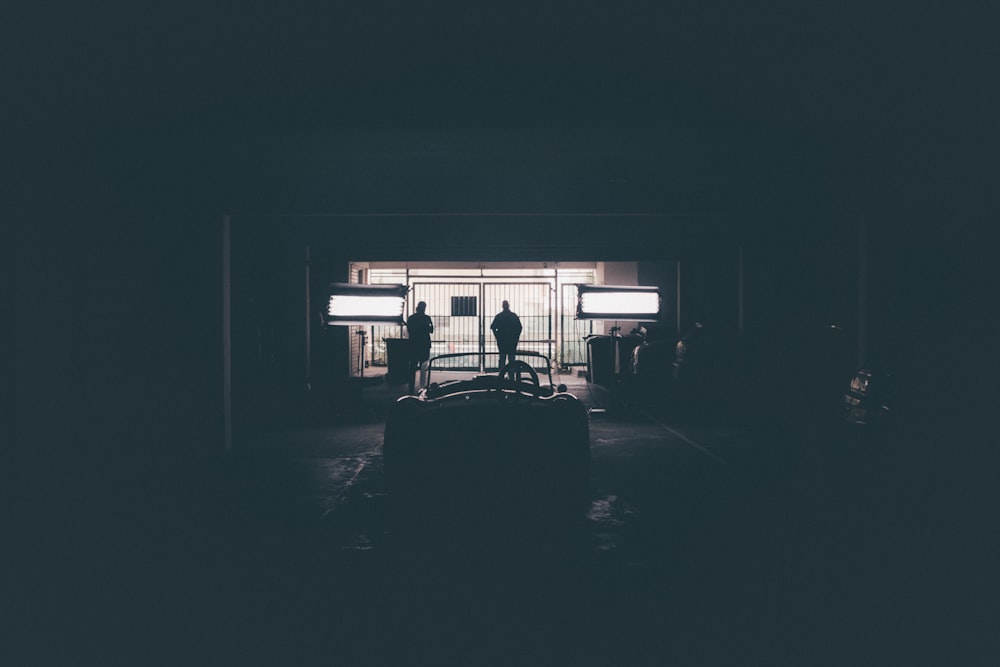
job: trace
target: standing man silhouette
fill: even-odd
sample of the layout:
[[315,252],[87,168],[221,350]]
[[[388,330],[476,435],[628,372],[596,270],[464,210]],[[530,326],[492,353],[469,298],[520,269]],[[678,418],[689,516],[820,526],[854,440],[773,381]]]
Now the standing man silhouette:
[[503,300],[502,309],[494,318],[491,324],[491,329],[495,337],[499,351],[499,369],[503,369],[506,364],[514,360],[514,356],[522,329],[522,324],[517,314],[511,311],[508,300]]
[[426,304],[423,300],[416,305],[416,312],[412,314],[406,323],[409,342],[409,393],[413,395],[415,388],[415,372],[420,369],[420,384],[421,388],[426,383],[427,363],[431,346],[431,340],[430,335],[434,329],[432,319],[425,314]]

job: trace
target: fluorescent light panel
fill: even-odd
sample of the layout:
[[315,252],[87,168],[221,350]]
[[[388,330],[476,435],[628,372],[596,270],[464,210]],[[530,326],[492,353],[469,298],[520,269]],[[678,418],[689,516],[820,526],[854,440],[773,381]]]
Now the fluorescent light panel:
[[592,315],[602,315],[620,313],[641,313],[655,315],[659,310],[659,297],[656,293],[643,292],[639,293],[631,292],[588,292],[581,295],[581,307],[584,313]]
[[348,318],[389,318],[403,315],[404,299],[397,296],[368,296],[346,295],[330,295],[327,314],[331,317]]
[[658,287],[578,285],[578,319],[655,320],[659,318],[660,308],[660,296]]
[[402,324],[407,290],[406,285],[361,285],[341,283],[331,283],[329,292],[326,319],[326,325],[360,325],[393,323]]

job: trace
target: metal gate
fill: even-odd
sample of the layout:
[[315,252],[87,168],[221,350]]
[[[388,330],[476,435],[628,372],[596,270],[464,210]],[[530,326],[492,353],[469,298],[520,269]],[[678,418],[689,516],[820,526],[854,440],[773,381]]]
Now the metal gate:
[[509,301],[511,310],[519,315],[523,329],[518,348],[538,352],[552,358],[554,342],[553,293],[550,283],[462,283],[425,282],[413,284],[409,297],[408,314],[413,311],[418,302],[423,301],[427,304],[426,312],[434,323],[431,356],[463,352],[469,355],[443,360],[435,367],[486,372],[497,370],[498,358],[496,345],[489,327],[495,314],[500,312],[502,301]]
[[499,358],[495,341],[489,328],[495,314],[500,312],[503,300],[509,301],[511,311],[519,316],[523,328],[518,346],[519,350],[534,351],[552,358],[554,340],[553,311],[553,288],[549,282],[536,283],[484,283],[484,307],[483,328],[485,345],[484,370],[497,370]]
[[576,311],[578,284],[562,284],[561,289],[560,320],[559,337],[560,365],[566,367],[587,365],[587,354],[585,337],[593,333],[596,323],[592,320],[576,320]]
[[481,285],[476,283],[413,283],[410,296],[409,312],[413,312],[417,303],[423,300],[427,305],[426,312],[432,319],[434,327],[430,356],[460,352],[471,353],[466,356],[443,360],[435,364],[435,368],[448,368],[458,370],[473,370],[478,371],[482,369],[482,332],[481,325],[482,313],[481,306],[482,302]]

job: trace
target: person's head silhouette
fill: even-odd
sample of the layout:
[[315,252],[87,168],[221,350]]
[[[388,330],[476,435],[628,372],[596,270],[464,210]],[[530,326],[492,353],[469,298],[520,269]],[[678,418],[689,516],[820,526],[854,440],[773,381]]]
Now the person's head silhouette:
[[506,311],[510,309],[509,302],[505,299],[502,303],[502,310]]
[[419,313],[424,313],[424,312],[426,308],[426,302],[422,301],[421,301],[417,304],[416,308],[416,312]]

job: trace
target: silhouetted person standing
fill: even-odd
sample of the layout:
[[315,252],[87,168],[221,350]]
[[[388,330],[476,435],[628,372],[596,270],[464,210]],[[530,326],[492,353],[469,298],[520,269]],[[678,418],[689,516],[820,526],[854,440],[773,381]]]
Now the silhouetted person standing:
[[518,315],[510,310],[509,301],[503,300],[501,312],[496,315],[491,324],[491,329],[496,339],[499,351],[499,368],[502,369],[508,363],[514,361],[514,356],[522,329],[522,325]]
[[409,392],[413,395],[415,388],[415,372],[420,369],[420,386],[423,387],[426,382],[427,363],[431,346],[431,340],[430,335],[434,329],[432,319],[425,314],[426,304],[423,300],[416,305],[416,312],[411,315],[406,324],[409,342]]

